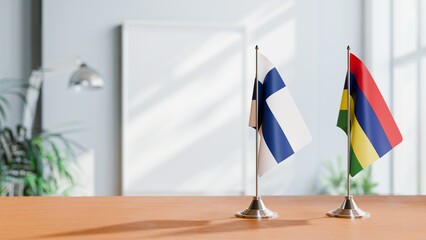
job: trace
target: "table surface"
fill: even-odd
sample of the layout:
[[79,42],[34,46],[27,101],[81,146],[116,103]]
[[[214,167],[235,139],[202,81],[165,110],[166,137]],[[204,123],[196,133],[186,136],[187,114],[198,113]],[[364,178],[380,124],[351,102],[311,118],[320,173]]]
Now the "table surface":
[[289,196],[263,197],[265,204],[271,209],[279,213],[278,218],[269,220],[252,220],[235,218],[234,214],[248,206],[252,198],[235,196],[229,197],[209,197],[4,197],[0,198],[0,239],[168,239],[313,239],[426,239],[426,196],[356,196],[355,199],[359,207],[371,213],[371,218],[354,220],[326,217],[326,212],[339,206],[343,199],[343,196]]

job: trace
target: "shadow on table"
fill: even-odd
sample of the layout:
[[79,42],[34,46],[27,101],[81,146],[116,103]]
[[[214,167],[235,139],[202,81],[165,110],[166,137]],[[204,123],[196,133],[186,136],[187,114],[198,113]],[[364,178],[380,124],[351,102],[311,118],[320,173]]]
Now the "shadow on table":
[[309,220],[257,220],[239,219],[235,219],[235,221],[229,222],[229,221],[221,223],[215,224],[209,224],[201,226],[197,228],[193,228],[181,231],[177,231],[156,235],[154,236],[156,237],[177,236],[192,235],[195,233],[200,234],[221,233],[243,231],[251,231],[260,229],[277,228],[294,227],[296,226],[309,225]]
[[[130,232],[144,231],[162,229],[179,229],[179,230],[174,231],[151,236],[152,237],[181,236],[189,235],[194,233],[201,234],[205,234],[223,232],[247,231],[259,229],[272,228],[279,228],[305,225],[309,225],[309,220],[279,220],[275,219],[271,220],[249,220],[245,219],[227,218],[229,219],[209,220],[153,220],[133,222],[106,226],[75,231],[71,231],[33,237],[36,238],[51,238],[68,237],[72,236],[76,237],[80,236],[108,234]],[[178,228],[190,228],[182,230]],[[235,219],[232,221],[228,220]]]
[[209,223],[209,221],[205,220],[158,220],[149,220],[143,221],[133,222],[121,224],[111,225],[102,227],[85,229],[83,230],[71,231],[53,234],[38,236],[34,238],[55,238],[60,237],[79,236],[88,235],[107,234],[127,232],[138,231],[142,231],[158,229],[168,229],[190,227],[197,227],[205,225]]

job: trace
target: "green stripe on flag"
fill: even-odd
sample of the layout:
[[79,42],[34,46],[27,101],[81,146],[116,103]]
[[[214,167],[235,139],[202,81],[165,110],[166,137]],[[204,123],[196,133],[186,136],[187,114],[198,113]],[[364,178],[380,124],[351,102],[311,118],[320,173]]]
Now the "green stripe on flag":
[[[353,151],[352,146],[351,147],[351,157],[350,170],[350,174],[352,177],[356,175],[358,173],[363,170],[363,169],[358,160],[356,156]],[[346,134],[347,132],[347,110],[340,110],[339,113],[338,117],[337,126],[342,129]]]
[[354,153],[352,146],[351,147],[351,156],[350,171],[350,175],[353,177],[358,173],[363,170],[363,169],[358,160],[355,154]]
[[338,117],[337,126],[342,129],[346,134],[347,132],[347,110],[340,110],[339,113]]

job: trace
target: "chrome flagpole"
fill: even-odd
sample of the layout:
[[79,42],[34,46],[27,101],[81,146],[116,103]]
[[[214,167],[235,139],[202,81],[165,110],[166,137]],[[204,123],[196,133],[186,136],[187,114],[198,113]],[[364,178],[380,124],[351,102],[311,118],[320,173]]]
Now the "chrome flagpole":
[[244,218],[254,218],[258,219],[265,218],[277,218],[278,214],[268,209],[263,202],[259,194],[259,159],[258,155],[259,143],[259,132],[258,109],[259,109],[258,102],[259,93],[258,90],[258,52],[259,48],[257,44],[255,48],[256,52],[256,59],[255,82],[255,92],[256,96],[255,100],[256,104],[256,112],[255,110],[256,118],[256,142],[255,147],[256,151],[256,184],[255,195],[249,207],[246,209],[237,213],[235,217]]
[[346,197],[350,197],[350,174],[351,154],[351,110],[352,112],[351,105],[351,89],[350,62],[350,47],[348,44],[347,49],[347,193]]
[[256,198],[259,198],[258,184],[259,180],[259,175],[258,171],[259,167],[258,150],[259,146],[258,147],[259,141],[259,123],[258,118],[259,120],[258,109],[259,109],[258,100],[259,95],[258,92],[258,52],[259,48],[257,44],[255,48],[256,52],[256,56],[255,75],[255,83],[256,101],[255,99],[256,105],[256,124],[255,151],[256,157],[255,155],[256,163],[256,190],[255,195],[256,193]]
[[355,218],[369,218],[369,213],[362,210],[357,206],[353,197],[350,193],[350,175],[351,167],[350,169],[351,163],[351,136],[352,138],[351,129],[351,87],[350,64],[350,47],[348,44],[347,49],[347,193],[344,200],[339,208],[337,208],[328,212],[327,215],[333,217],[350,218],[354,219]]

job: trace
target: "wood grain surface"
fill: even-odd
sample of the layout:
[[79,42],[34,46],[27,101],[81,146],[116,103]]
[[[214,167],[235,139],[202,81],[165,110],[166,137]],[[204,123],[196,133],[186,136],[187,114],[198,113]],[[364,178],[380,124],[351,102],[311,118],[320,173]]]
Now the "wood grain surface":
[[370,212],[371,218],[352,220],[326,217],[325,212],[339,206],[344,197],[340,196],[313,196],[263,197],[265,204],[271,209],[279,213],[279,217],[271,220],[251,220],[235,218],[234,214],[250,205],[251,197],[207,197],[4,197],[0,198],[0,239],[223,239],[357,239],[426,239],[426,196],[355,196],[359,208]]

